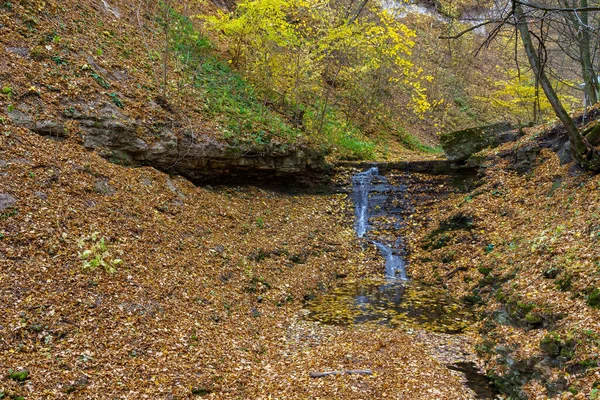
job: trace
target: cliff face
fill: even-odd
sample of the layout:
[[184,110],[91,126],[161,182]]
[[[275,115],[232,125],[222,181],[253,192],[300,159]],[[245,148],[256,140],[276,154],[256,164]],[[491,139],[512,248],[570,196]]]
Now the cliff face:
[[[181,55],[175,52],[165,55],[161,47],[166,38],[159,6],[133,4],[127,1],[112,5],[105,1],[60,1],[4,3],[0,16],[0,110],[13,124],[59,140],[69,137],[78,138],[86,148],[95,150],[111,161],[134,165],[149,165],[163,171],[180,174],[196,182],[267,177],[310,179],[327,171],[324,157],[300,134],[290,137],[289,133],[264,130],[263,126],[249,126],[245,120],[247,137],[232,137],[226,124],[205,114],[206,96],[194,81],[194,73],[182,66]],[[184,1],[181,6],[191,16],[195,11]]]
[[[267,177],[272,179],[293,177],[299,180],[317,179],[328,170],[323,155],[309,146],[298,144],[270,144],[266,146],[254,147],[250,145],[232,145],[224,141],[215,139],[208,134],[197,133],[191,130],[178,134],[182,127],[180,123],[163,121],[150,127],[128,116],[116,106],[104,100],[82,102],[74,102],[70,104],[69,111],[55,118],[36,120],[33,114],[20,110],[28,110],[26,102],[8,112],[13,123],[53,139],[62,140],[74,134],[79,135],[84,146],[88,149],[96,150],[103,156],[111,161],[127,165],[149,165],[166,172],[177,173],[197,183],[213,181],[238,181],[246,179],[258,179]],[[74,123],[79,128],[75,134],[68,127]],[[152,132],[152,136],[137,134],[144,130]]]

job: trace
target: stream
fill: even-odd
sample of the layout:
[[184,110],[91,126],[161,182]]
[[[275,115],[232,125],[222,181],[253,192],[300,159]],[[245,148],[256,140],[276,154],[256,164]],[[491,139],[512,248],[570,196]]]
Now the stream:
[[[402,178],[392,183],[380,173],[376,166],[352,176],[351,198],[354,206],[355,232],[363,246],[374,246],[383,259],[382,272],[380,276],[348,282],[319,296],[308,303],[307,319],[333,325],[378,324],[395,328],[400,327],[410,334],[425,335],[427,341],[436,335],[454,335],[463,333],[476,319],[472,311],[459,301],[453,298],[442,288],[424,284],[410,279],[405,260],[405,250],[402,238],[397,233],[405,224],[405,219],[413,212],[412,205],[422,202],[421,198],[410,198],[420,193],[409,193],[407,189],[411,182]],[[475,364],[455,358],[453,362],[446,364],[448,368],[463,374],[466,383],[480,399],[494,398],[496,392],[490,387],[488,379],[479,370]]]

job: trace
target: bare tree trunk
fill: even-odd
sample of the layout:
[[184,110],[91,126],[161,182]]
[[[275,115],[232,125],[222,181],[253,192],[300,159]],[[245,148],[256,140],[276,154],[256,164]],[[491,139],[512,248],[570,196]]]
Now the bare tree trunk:
[[545,72],[542,64],[532,40],[528,24],[527,18],[520,3],[515,0],[512,0],[512,5],[517,27],[521,37],[523,45],[531,67],[535,74],[544,92],[556,115],[563,124],[569,138],[575,159],[583,166],[588,169],[595,170],[600,170],[600,157],[593,147],[580,132],[574,121],[570,116],[563,106]]
[[[592,105],[598,102],[598,86],[597,75],[593,65],[591,53],[591,41],[589,29],[589,15],[587,11],[581,11],[578,13],[566,13],[566,21],[572,25],[572,31],[576,37],[579,49],[579,60],[582,70],[582,76],[584,80],[584,91],[588,105]],[[579,0],[579,6],[582,8],[588,8],[588,0]],[[569,7],[568,1],[564,1],[565,7]]]
[[[598,87],[597,74],[594,69],[592,61],[590,46],[591,42],[588,25],[589,23],[588,12],[584,11],[580,15],[582,25],[579,30],[580,34],[579,41],[580,53],[583,76],[585,85],[584,89],[587,95],[591,105],[592,105],[598,102]],[[588,6],[588,0],[581,0],[579,5],[583,8]]]

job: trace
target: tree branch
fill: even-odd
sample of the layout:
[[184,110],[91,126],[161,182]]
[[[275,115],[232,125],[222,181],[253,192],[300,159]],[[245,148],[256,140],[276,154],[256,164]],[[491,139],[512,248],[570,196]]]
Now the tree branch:
[[502,20],[491,20],[485,21],[479,24],[469,27],[469,28],[462,31],[455,35],[449,36],[440,36],[437,38],[442,39],[456,39],[461,37],[467,33],[475,30],[484,26],[494,23],[502,23],[506,22],[506,19]]
[[514,0],[514,2],[528,7],[544,11],[553,12],[574,12],[572,13],[591,11],[600,11],[600,7],[595,7],[565,8],[553,7],[532,3],[525,1],[518,0]]

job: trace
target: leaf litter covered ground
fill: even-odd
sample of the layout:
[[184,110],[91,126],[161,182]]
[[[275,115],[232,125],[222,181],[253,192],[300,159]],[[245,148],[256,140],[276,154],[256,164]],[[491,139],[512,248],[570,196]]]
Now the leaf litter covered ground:
[[[433,358],[422,343],[402,330],[379,326],[328,326],[301,319],[302,301],[341,281],[380,273],[384,264],[371,246],[362,251],[343,212],[350,206],[345,195],[285,194],[252,187],[196,187],[181,178],[171,177],[147,167],[134,169],[112,164],[69,140],[59,143],[44,139],[28,131],[5,124],[0,141],[0,190],[5,200],[0,221],[0,394],[30,398],[194,398],[343,398],[472,398],[458,377]],[[372,376],[346,375],[312,380],[308,372],[370,368]],[[111,274],[102,267],[82,270],[85,249],[117,270]],[[24,383],[8,378],[9,371],[30,371]],[[106,248],[98,251],[101,238]]]
[[555,153],[542,149],[530,170],[514,170],[513,153],[537,140],[542,132],[537,128],[519,141],[485,153],[486,167],[477,187],[468,194],[457,194],[439,203],[426,213],[414,213],[405,231],[409,248],[412,274],[420,279],[445,284],[453,293],[476,306],[480,313],[479,330],[483,335],[478,348],[487,361],[487,369],[500,383],[510,385],[521,398],[597,398],[600,381],[600,314],[598,308],[598,289],[600,285],[600,177],[579,170],[571,164],[561,165]]

